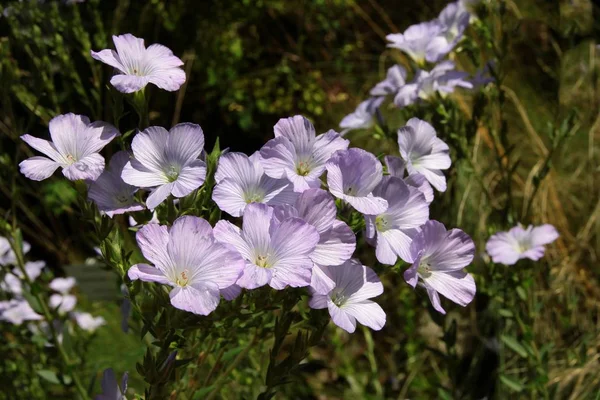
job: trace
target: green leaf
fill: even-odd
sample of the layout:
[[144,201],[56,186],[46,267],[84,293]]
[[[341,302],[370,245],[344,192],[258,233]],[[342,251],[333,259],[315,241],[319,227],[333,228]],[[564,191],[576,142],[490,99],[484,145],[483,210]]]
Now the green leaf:
[[39,376],[49,382],[55,384],[60,384],[60,382],[55,372],[54,372],[50,370],[40,370],[36,371]]
[[450,393],[446,390],[442,388],[438,388],[438,398],[439,398],[443,400],[453,400],[453,399]]
[[520,392],[524,389],[524,385],[519,381],[513,378],[511,378],[505,375],[500,375],[500,381],[507,386],[507,387],[516,392]]
[[508,346],[511,349],[517,353],[522,357],[526,358],[528,355],[526,350],[515,338],[504,335],[502,335],[501,338],[502,342]]
[[212,386],[205,387],[200,389],[196,391],[195,392],[192,398],[194,399],[192,400],[198,400],[203,399],[213,390],[214,386],[215,385],[210,385]]
[[510,310],[506,309],[500,309],[498,312],[501,316],[511,318],[509,317],[513,317],[513,313]]
[[518,286],[516,289],[516,291],[518,295],[521,300],[525,300],[527,299],[527,295],[525,291],[522,287]]

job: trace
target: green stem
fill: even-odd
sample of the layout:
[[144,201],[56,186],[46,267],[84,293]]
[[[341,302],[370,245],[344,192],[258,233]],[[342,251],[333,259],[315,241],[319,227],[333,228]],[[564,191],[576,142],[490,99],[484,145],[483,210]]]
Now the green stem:
[[[60,341],[53,323],[53,319],[47,303],[40,293],[35,293],[34,295],[41,308],[50,330],[53,343],[58,351],[62,361],[73,381],[82,399],[89,399],[87,391],[76,374],[71,369],[71,363],[69,358]],[[16,256],[17,262],[17,266],[23,275],[26,283],[31,287],[33,283],[26,272],[24,260],[21,247],[16,244],[21,242],[19,241],[15,230],[13,232],[13,241],[11,242],[11,246]]]
[[215,398],[219,393],[221,389],[225,383],[227,378],[230,376],[233,371],[243,360],[247,355],[253,346],[256,342],[258,334],[258,330],[257,330],[249,344],[238,355],[225,371],[218,377],[214,384],[214,388],[205,400],[211,400]]

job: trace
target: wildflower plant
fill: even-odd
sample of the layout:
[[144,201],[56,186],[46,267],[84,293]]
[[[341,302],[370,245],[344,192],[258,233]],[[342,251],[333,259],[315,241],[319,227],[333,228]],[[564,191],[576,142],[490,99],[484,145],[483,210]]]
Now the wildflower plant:
[[[26,134],[21,140],[48,157],[34,156],[19,163],[22,175],[36,181],[50,178],[58,167],[77,192],[79,216],[92,237],[104,264],[114,273],[121,289],[124,328],[133,328],[149,343],[135,371],[145,383],[144,399],[168,398],[171,394],[200,391],[210,399],[217,397],[236,367],[259,345],[270,350],[258,399],[269,399],[300,370],[310,348],[322,342],[335,326],[350,334],[360,325],[375,331],[382,330],[394,312],[377,304],[378,298],[400,281],[430,299],[431,306],[420,303],[433,314],[469,306],[478,291],[475,277],[467,269],[476,257],[475,243],[467,233],[432,219],[438,198],[450,189],[454,154],[465,150],[451,126],[462,122],[457,106],[448,97],[457,90],[486,89],[477,84],[449,58],[457,53],[472,19],[463,2],[450,3],[437,18],[387,36],[389,47],[407,54],[410,64],[389,66],[385,79],[374,86],[355,110],[340,122],[341,133],[330,129],[319,135],[312,122],[302,114],[283,118],[274,125],[272,137],[252,155],[221,149],[218,141],[207,152],[203,129],[194,120],[169,127],[149,126],[146,86],[150,83],[170,93],[179,89],[187,79],[181,59],[159,43],[146,48],[143,39],[127,34],[112,37],[116,50],[91,51],[90,57],[113,68],[114,125],[73,114],[57,115],[49,123],[51,142]],[[106,321],[76,308],[75,280],[42,274],[44,264],[25,261],[26,247],[15,219],[12,224],[3,220],[0,253],[6,299],[0,302],[0,321],[17,325],[30,322],[37,336],[49,331],[50,343],[61,355],[56,381],[89,399],[87,379],[79,373],[67,346],[74,331],[86,339]],[[549,225],[494,234],[486,247],[493,261],[510,265],[523,258],[539,259],[558,233]],[[120,386],[112,369],[105,369],[99,399],[124,399],[130,375],[125,371]],[[389,155],[354,146],[351,130],[371,131],[373,138],[394,143]],[[122,124],[123,98],[129,101],[140,119],[137,127]],[[400,112],[402,124],[392,128],[382,115],[390,108]],[[205,378],[201,364],[207,357],[214,361]],[[296,337],[288,350],[282,348],[289,335]],[[217,368],[227,358],[228,368]]]

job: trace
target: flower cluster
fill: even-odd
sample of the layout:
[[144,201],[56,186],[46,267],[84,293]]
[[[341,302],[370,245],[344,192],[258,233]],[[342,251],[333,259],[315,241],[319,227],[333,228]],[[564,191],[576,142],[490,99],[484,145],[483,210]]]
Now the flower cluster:
[[[42,274],[46,266],[45,261],[26,261],[22,269],[16,266],[18,261],[8,239],[0,236],[0,268],[8,270],[0,284],[0,289],[12,297],[8,300],[0,301],[0,321],[5,321],[18,326],[27,321],[41,321],[42,330],[47,321],[43,321],[43,316],[35,312],[25,297],[25,291],[29,289],[23,287],[37,280]],[[70,293],[75,285],[75,279],[71,277],[65,278],[58,277],[49,282],[48,287],[53,293],[49,296],[48,303],[49,307],[61,316],[70,318],[83,330],[92,332],[105,323],[103,317],[93,317],[90,313],[76,311],[77,297]],[[29,253],[30,245],[24,241],[23,246],[23,254]],[[29,325],[30,329],[36,333],[39,329],[38,325]]]
[[[448,148],[429,123],[412,117],[398,133],[399,156],[386,156],[383,162],[367,150],[350,147],[350,142],[332,129],[318,136],[312,122],[300,115],[281,119],[274,125],[274,137],[253,155],[225,151],[218,160],[214,174],[208,181],[203,132],[199,125],[181,122],[168,130],[154,125],[134,135],[129,151],[115,152],[106,169],[100,150],[119,134],[115,128],[103,122],[91,123],[85,117],[69,114],[54,118],[49,124],[52,143],[26,135],[22,139],[51,158],[34,157],[21,163],[21,172],[31,179],[46,179],[60,166],[68,179],[86,181],[89,198],[105,216],[157,209],[170,197],[172,204],[200,189],[207,181],[215,184],[205,190],[220,210],[241,221],[219,220],[213,227],[204,217],[191,215],[180,216],[169,225],[155,218],[137,228],[136,241],[147,262],[135,264],[127,272],[129,279],[169,285],[171,306],[203,316],[214,312],[222,298],[230,301],[245,291],[268,285],[275,290],[308,287],[311,308],[327,308],[335,324],[352,333],[357,321],[373,329],[382,329],[386,319],[383,309],[370,299],[383,293],[383,286],[373,269],[363,265],[354,255],[361,224],[352,221],[365,220],[364,240],[374,247],[379,263],[393,266],[400,260],[413,265],[405,271],[405,280],[414,288],[420,279],[437,311],[443,312],[438,293],[464,307],[475,295],[475,280],[462,269],[472,261],[475,249],[472,239],[456,228],[449,231],[439,222],[429,220],[429,207],[434,195],[432,187],[442,192],[447,188],[443,171],[451,166]],[[179,59],[159,44],[144,48],[143,41],[130,35],[114,36],[116,51],[104,50],[91,56],[118,69],[111,81],[116,88],[127,93],[141,90],[149,81],[166,90],[176,90],[183,81]],[[389,70],[387,79],[372,90],[374,97],[360,111],[370,115],[386,96],[405,86],[406,71],[397,65]],[[70,313],[75,305],[71,280],[54,280],[50,305],[60,313]],[[436,47],[446,49],[458,40],[463,31],[454,34],[452,18],[447,16],[444,30],[436,24]],[[460,86],[448,73],[448,62],[439,64],[428,76],[435,77],[435,88]],[[404,34],[407,51],[419,58],[421,40],[414,35],[421,27]]]
[[356,110],[341,120],[340,127],[346,130],[371,128],[374,124],[374,116],[387,96],[391,96],[395,106],[400,108],[430,100],[439,95],[443,97],[459,88],[472,89],[477,86],[484,85],[492,80],[484,75],[490,66],[471,77],[465,72],[456,70],[454,62],[444,59],[459,43],[463,39],[465,30],[473,19],[464,0],[459,0],[447,5],[434,20],[412,25],[403,33],[388,34],[386,38],[389,42],[388,47],[401,50],[416,64],[412,69],[412,81],[407,79],[409,73],[406,68],[400,65],[395,65],[389,68],[385,79],[374,86],[370,92],[371,98],[360,103]]

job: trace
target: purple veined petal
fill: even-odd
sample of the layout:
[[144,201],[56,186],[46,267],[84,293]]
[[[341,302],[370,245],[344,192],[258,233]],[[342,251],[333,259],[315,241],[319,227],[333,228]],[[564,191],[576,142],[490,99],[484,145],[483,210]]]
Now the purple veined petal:
[[252,252],[248,244],[242,236],[242,232],[239,228],[228,221],[219,220],[213,229],[213,233],[216,240],[222,243],[233,246],[240,254],[244,258],[249,261],[252,257]]
[[136,134],[132,141],[132,145],[131,145],[135,159],[141,163],[144,167],[150,171],[162,171],[162,166],[166,163],[165,150],[169,137],[169,132],[165,129],[161,127],[148,127],[142,132]]
[[144,88],[149,82],[149,78],[145,76],[125,75],[115,75],[111,78],[110,83],[119,91],[123,93],[133,93],[138,91]]
[[[327,307],[327,296],[325,296],[335,288],[335,283],[331,277],[326,272],[325,274],[324,269],[331,268],[336,268],[334,267],[324,267],[316,264],[313,266],[310,287],[315,293],[312,297],[309,304],[311,308],[321,309]],[[320,297],[316,294],[325,295]]]
[[322,166],[323,169],[319,175],[320,176],[324,169],[326,163],[337,150],[346,150],[349,145],[349,140],[342,138],[340,134],[332,129],[327,132],[317,136],[313,146],[312,155],[314,162],[318,165]]
[[343,329],[349,333],[353,333],[356,328],[356,319],[351,315],[344,310],[339,307],[330,300],[328,302],[328,309],[331,317],[334,324]]
[[363,214],[370,215],[374,215],[382,213],[388,208],[388,202],[384,199],[369,194],[363,197],[347,196],[349,195],[344,196],[344,200],[345,200],[354,208],[359,212]]
[[[383,264],[389,265],[393,265],[396,263],[398,256],[395,250],[392,246],[393,240],[398,238],[393,236],[398,236],[402,241],[401,243],[396,245],[400,248],[406,247],[406,241],[404,236],[402,232],[398,230],[389,230],[387,231],[378,233],[376,240],[376,257],[379,262]],[[409,246],[411,241],[408,241]],[[394,232],[397,235],[393,235]]]
[[301,175],[297,173],[297,171],[287,168],[285,170],[285,175],[287,179],[291,182],[295,192],[301,193],[309,189],[314,188],[319,188],[321,185],[320,177],[325,170],[325,166],[320,166],[312,169],[309,173],[305,175]]
[[319,235],[317,229],[298,218],[291,218],[283,221],[272,231],[271,245],[276,259],[275,263],[272,267],[274,271],[270,283],[273,288],[280,290],[284,288],[288,285],[294,287],[301,287],[310,285],[313,263],[309,256],[314,250],[319,240]]
[[274,127],[274,131],[275,137],[285,137],[291,142],[297,154],[310,154],[315,136],[315,129],[312,123],[306,118],[300,115],[297,115],[292,117],[280,119]]
[[426,53],[425,57],[428,62],[435,63],[439,61],[444,57],[451,51],[454,46],[452,42],[451,44],[444,36],[437,36],[431,39],[426,49]]
[[548,244],[553,242],[560,236],[558,232],[555,227],[549,224],[545,224],[533,228],[531,234],[531,242],[533,246],[540,246]]
[[360,103],[357,107],[354,112],[344,117],[338,126],[347,130],[358,129],[366,129],[371,128],[374,124],[374,120],[373,116],[384,100],[384,97],[374,97],[376,98],[371,98]]
[[[344,304],[344,306],[351,304],[360,303],[371,298],[376,297],[382,294],[384,289],[382,284],[375,272],[371,268],[364,266],[359,263],[346,264],[347,273],[341,281],[336,283],[341,286],[340,282],[350,282],[360,277],[360,287],[355,292],[349,293],[349,296]],[[353,274],[355,278],[348,278]],[[345,268],[343,267],[333,267],[336,268]],[[335,268],[334,271],[338,271]]]
[[185,83],[186,79],[186,75],[183,69],[179,68],[169,68],[155,71],[148,75],[148,82],[155,84],[158,87],[164,90],[169,91],[177,91]]
[[242,288],[236,284],[227,287],[223,289],[220,289],[220,293],[226,301],[231,301],[235,299],[241,294]]
[[[417,286],[418,280],[418,268],[422,257],[422,253],[419,253],[415,256],[413,253],[413,264],[404,272],[403,276],[405,280],[408,284],[414,288]],[[413,247],[415,246],[410,246]]]
[[170,293],[171,304],[176,308],[196,314],[201,315],[207,315],[216,309],[220,301],[220,295],[218,289],[209,288],[201,286],[188,286],[184,287],[175,287]]
[[274,270],[257,266],[252,263],[248,262],[244,268],[243,272],[236,283],[238,285],[243,288],[250,289],[255,289],[263,286],[267,284],[272,280],[273,271]]
[[91,50],[91,55],[94,59],[102,62],[118,70],[123,73],[126,73],[125,69],[120,62],[117,53],[113,50],[109,49],[105,49],[98,52]]
[[[379,244],[385,242],[394,255],[399,257],[404,261],[409,263],[412,258],[410,248],[412,242],[412,238],[417,234],[418,230],[414,229],[401,230],[397,229],[390,229],[379,234],[377,245],[377,254],[379,254]],[[377,256],[379,261],[384,264],[394,265],[396,261],[396,257],[390,264],[391,258],[386,259],[386,263]]]
[[498,232],[491,237],[486,244],[486,252],[491,256],[493,263],[500,263],[506,265],[513,265],[520,259],[519,244],[513,236],[506,232]]
[[475,252],[475,245],[471,238],[464,232],[458,229],[452,229],[448,232],[442,223],[437,221],[431,220],[421,227],[421,231],[413,240],[411,247],[411,253],[414,254],[423,251],[423,261],[427,260],[433,270],[443,272],[460,270],[472,262]]
[[130,34],[124,34],[122,35],[113,35],[113,41],[115,45],[116,51],[120,59],[121,63],[125,68],[127,72],[139,64],[138,63],[144,58],[146,47],[145,49],[144,40],[136,37]]
[[250,248],[265,250],[269,247],[270,240],[271,242],[270,233],[271,222],[273,215],[273,209],[266,205],[258,203],[252,203],[247,206],[244,212],[243,227],[244,238]]
[[90,122],[90,120],[85,116],[69,113],[54,117],[49,123],[49,130],[53,144],[58,152],[64,157],[69,155],[76,160],[79,158],[77,153],[78,149],[78,139],[81,133],[85,131]]
[[171,128],[168,135],[165,152],[166,157],[169,162],[181,165],[188,165],[197,159],[202,151],[204,146],[204,137],[202,129],[199,125],[190,123],[179,123]]
[[433,190],[431,186],[427,180],[424,175],[417,173],[409,176],[404,179],[407,184],[416,188],[424,195],[427,204],[431,204],[434,198]]
[[79,136],[77,139],[77,148],[76,153],[78,161],[79,160],[89,155],[97,153],[101,150],[116,137],[120,135],[119,131],[112,125],[101,121],[97,121],[87,125],[83,131],[79,131]]
[[408,106],[417,102],[418,100],[419,85],[415,83],[411,83],[403,86],[399,89],[394,98],[394,104],[400,108]]
[[308,223],[316,228],[319,233],[322,233],[330,229],[336,219],[337,209],[333,198],[327,191],[320,189],[310,189],[299,195],[294,206],[298,211],[298,216]]
[[371,89],[370,94],[372,96],[385,96],[396,93],[406,82],[406,78],[407,74],[406,70],[400,65],[394,65],[387,70],[386,79],[381,82]]
[[171,50],[165,46],[158,44],[151,44],[146,50],[146,56],[152,60],[153,64],[162,69],[176,68],[184,65],[183,61],[179,58],[175,56]]
[[428,48],[432,38],[436,37],[441,32],[442,27],[438,20],[433,20],[410,26],[403,34],[391,34],[386,36],[386,39],[391,42],[388,47],[396,48],[401,50],[407,54],[418,63],[423,63],[425,60]]
[[243,215],[245,209],[248,203],[244,199],[245,196],[244,189],[241,184],[231,179],[227,178],[220,181],[213,189],[212,198],[221,210],[235,217],[239,217]]
[[158,269],[147,264],[134,264],[128,271],[128,277],[132,280],[140,280],[146,282],[155,282],[163,284],[172,285],[170,281],[164,274],[161,270]]
[[261,163],[265,173],[270,177],[278,179],[287,178],[286,169],[292,170],[296,170],[295,150],[292,143],[285,137],[279,137],[270,140],[261,148],[260,153]]
[[21,139],[30,146],[36,150],[42,153],[48,157],[55,162],[60,163],[64,161],[63,157],[60,154],[52,143],[46,140],[40,139],[27,134],[21,136]]
[[396,177],[403,178],[405,173],[406,165],[405,161],[402,158],[394,156],[387,155],[383,158],[388,171],[389,175]]
[[173,183],[173,187],[171,193],[176,197],[182,197],[186,196],[198,188],[204,183],[206,175],[206,164],[201,160],[195,160],[181,170],[177,178]]
[[348,225],[342,221],[336,220],[333,224],[331,229],[321,234],[319,242],[310,257],[316,264],[334,266],[339,265],[350,259],[356,248],[356,237]]
[[299,194],[293,190],[293,186],[287,180],[270,178],[264,174],[259,184],[266,192],[264,199],[264,203],[273,206],[288,204],[294,204]]
[[90,180],[95,181],[100,176],[104,169],[105,161],[101,155],[97,153],[93,153],[81,159],[68,167],[63,169],[63,175],[68,179],[73,181],[78,180]]
[[312,293],[312,295],[309,301],[309,307],[313,309],[323,309],[328,307],[329,296],[322,294],[316,293]]
[[165,201],[173,189],[174,183],[168,183],[157,187],[151,193],[146,200],[146,205],[148,209],[153,210],[157,207],[164,201]]
[[167,226],[151,223],[139,229],[136,235],[136,239],[139,247],[146,259],[151,262],[160,270],[165,274],[168,274],[174,270],[174,265],[168,253],[167,248],[169,240],[169,234]]
[[444,192],[447,188],[446,179],[442,171],[438,170],[418,169],[419,170],[414,170],[413,174],[419,174],[425,177],[425,178],[437,191]]
[[377,331],[382,329],[386,322],[386,315],[382,308],[375,302],[366,300],[361,302],[344,304],[341,308],[342,311],[355,318],[359,323]]
[[22,161],[19,165],[21,173],[29,179],[37,181],[41,181],[50,177],[56,170],[60,165],[56,162],[48,158],[39,156],[35,156]]
[[439,312],[445,315],[446,313],[445,309],[442,307],[439,295],[437,291],[432,287],[426,283],[424,283],[423,286],[426,290],[429,298],[431,302],[434,309]]
[[428,276],[423,279],[428,285],[448,299],[464,307],[472,301],[475,295],[476,289],[475,283],[473,277],[469,274],[463,271],[453,271],[449,272],[433,272]]
[[231,152],[223,155],[219,158],[217,170],[215,173],[215,180],[218,184],[224,179],[228,178],[240,183],[257,182],[259,181],[264,172],[260,166],[260,163],[256,164],[244,153],[235,152]]
[[147,188],[168,184],[169,182],[165,174],[159,171],[155,171],[147,168],[137,160],[133,159],[127,163],[123,169],[121,176],[124,182],[130,185],[138,187]]

